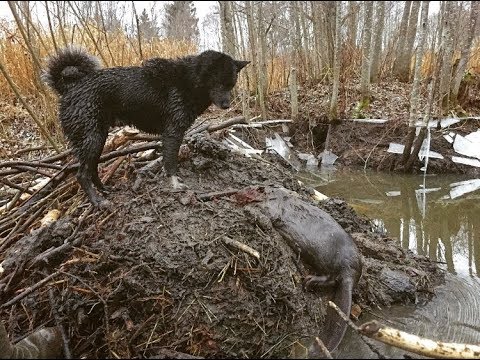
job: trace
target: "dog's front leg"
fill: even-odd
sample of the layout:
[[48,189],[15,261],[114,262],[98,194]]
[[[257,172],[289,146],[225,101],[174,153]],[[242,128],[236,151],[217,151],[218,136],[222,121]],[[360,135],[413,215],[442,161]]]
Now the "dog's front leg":
[[188,188],[186,185],[181,182],[177,175],[178,163],[178,155],[181,144],[183,140],[184,132],[182,131],[181,133],[173,134],[166,132],[163,137],[163,150],[164,166],[166,174],[170,179],[172,187],[177,190],[184,190]]

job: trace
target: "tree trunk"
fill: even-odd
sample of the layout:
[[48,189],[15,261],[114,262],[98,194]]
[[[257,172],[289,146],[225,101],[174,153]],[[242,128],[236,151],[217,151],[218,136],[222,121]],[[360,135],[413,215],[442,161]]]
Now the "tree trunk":
[[362,66],[361,85],[362,103],[369,103],[370,93],[369,85],[370,79],[370,71],[371,57],[370,55],[371,41],[372,19],[373,1],[364,1],[365,10],[364,23],[364,27],[362,43]]
[[291,115],[292,119],[294,122],[297,120],[299,111],[298,108],[298,95],[297,74],[297,69],[294,67],[292,67],[290,72],[289,81],[290,100],[291,102]]
[[289,6],[290,4],[290,14],[293,27],[293,39],[294,61],[294,65],[301,71],[303,70],[301,65],[302,61],[302,50],[301,52],[302,44],[302,39],[300,26],[299,11],[298,7],[299,5],[297,1],[290,1]]
[[395,60],[393,66],[393,76],[398,78],[398,76],[402,54],[405,49],[406,40],[408,27],[408,20],[412,3],[412,1],[406,1],[404,7],[402,18],[400,25],[400,28],[398,36],[398,41],[396,51]]
[[266,101],[267,85],[267,77],[266,54],[267,56],[265,29],[263,11],[263,3],[261,0],[258,5],[258,31],[257,35],[260,43],[260,51],[258,60],[259,64],[258,69],[258,77],[259,81],[258,86],[258,92],[261,111],[262,119],[265,120],[267,119]]
[[313,66],[311,66],[311,38],[310,34],[309,29],[306,22],[306,13],[308,5],[307,2],[299,2],[300,12],[300,21],[302,33],[302,38],[303,48],[305,63],[307,79],[310,80],[314,78]]
[[321,3],[324,6],[325,12],[326,39],[327,43],[327,49],[329,69],[333,69],[333,65],[335,36],[335,14],[336,10],[335,1],[326,1]]
[[321,23],[320,8],[321,4],[317,1],[311,1],[312,13],[313,36],[314,46],[314,58],[315,78],[320,78],[323,68],[322,58],[321,54],[322,50],[321,40],[322,36],[321,31]]
[[358,6],[356,1],[348,1],[348,12],[347,29],[348,27],[347,36],[347,45],[350,51],[354,51],[356,49],[357,33],[357,25],[358,9],[357,11]]
[[454,76],[451,95],[451,99],[452,103],[457,104],[458,100],[458,95],[460,86],[464,73],[466,69],[471,50],[476,28],[480,14],[480,6],[479,2],[475,1],[471,1],[470,4],[471,7],[470,12],[470,20],[467,38],[466,38],[462,48],[458,65]]
[[338,1],[336,1],[336,10],[335,33],[335,49],[334,54],[333,77],[333,87],[329,115],[329,120],[332,121],[338,119],[338,98],[339,86],[340,70],[341,42],[341,3]]
[[443,26],[442,43],[443,53],[442,66],[440,71],[438,99],[439,105],[445,112],[449,107],[450,84],[452,75],[452,64],[453,48],[452,35],[453,3],[450,1],[446,1],[445,6],[445,10],[443,22]]
[[220,19],[222,42],[222,51],[233,57],[237,56],[235,50],[236,48],[235,43],[236,45],[233,23],[233,16],[232,1],[219,1],[220,11]]
[[416,58],[414,72],[414,77],[411,94],[410,101],[410,109],[409,126],[413,127],[418,117],[419,90],[420,86],[421,74],[421,67],[424,51],[425,37],[428,21],[429,1],[422,1],[421,26],[418,36],[418,44],[416,54]]
[[403,50],[399,53],[398,58],[397,66],[395,75],[400,81],[404,82],[408,82],[410,77],[410,69],[412,54],[413,47],[416,35],[417,26],[418,20],[418,16],[420,5],[420,1],[413,1],[412,4],[409,18],[408,27],[405,43]]
[[371,66],[370,81],[373,82],[377,82],[379,79],[379,69],[380,61],[382,50],[382,43],[383,35],[385,20],[385,1],[378,1],[377,4],[376,15],[377,13],[377,19],[375,29],[375,38],[373,44],[372,62]]
[[418,118],[418,113],[419,93],[421,73],[421,66],[423,57],[426,31],[428,20],[429,1],[422,1],[421,26],[418,39],[418,45],[416,53],[416,58],[414,76],[410,100],[409,131],[402,158],[402,163],[405,171],[411,170],[415,159],[417,157],[425,136],[425,127],[428,126],[429,114],[424,120],[424,128],[423,126],[414,146],[414,150],[412,153],[411,148],[414,141],[416,128],[415,123]]
[[[258,89],[258,72],[257,67],[258,69],[257,52],[257,33],[255,24],[253,20],[254,16],[254,10],[251,1],[245,1],[246,14],[248,33],[249,41],[249,45],[251,53],[251,60],[252,78],[251,78],[254,89]],[[257,107],[259,102],[256,102]]]

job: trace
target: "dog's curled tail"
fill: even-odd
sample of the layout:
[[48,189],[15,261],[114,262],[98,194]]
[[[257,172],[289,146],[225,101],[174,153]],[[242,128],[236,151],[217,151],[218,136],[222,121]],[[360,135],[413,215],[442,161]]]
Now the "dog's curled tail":
[[60,95],[64,94],[69,88],[73,84],[85,76],[94,72],[101,68],[100,61],[95,57],[87,53],[86,51],[79,47],[74,46],[70,46],[60,50],[57,54],[50,57],[47,62],[47,66],[42,75],[42,79]]

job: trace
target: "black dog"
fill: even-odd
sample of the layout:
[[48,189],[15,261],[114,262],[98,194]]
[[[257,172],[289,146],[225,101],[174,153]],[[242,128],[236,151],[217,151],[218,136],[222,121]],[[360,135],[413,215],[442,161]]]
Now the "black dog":
[[144,62],[142,66],[120,67],[100,69],[99,60],[78,48],[68,47],[49,59],[43,78],[61,97],[59,111],[59,117],[65,135],[71,144],[80,163],[77,175],[79,183],[93,205],[97,207],[107,206],[109,202],[95,192],[93,185],[103,192],[105,189],[98,175],[98,162],[111,126],[118,123],[132,125],[145,132],[157,134],[162,134],[164,168],[174,188],[181,189],[187,188],[177,178],[177,157],[185,132],[193,123],[212,103],[223,109],[229,108],[232,88],[236,85],[238,72],[250,61],[238,61],[223,53],[209,50],[198,55],[175,59],[152,58]]

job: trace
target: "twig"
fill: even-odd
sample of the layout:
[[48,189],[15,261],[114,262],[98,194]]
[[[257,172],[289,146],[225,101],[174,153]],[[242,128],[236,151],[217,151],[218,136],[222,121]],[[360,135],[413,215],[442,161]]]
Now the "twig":
[[52,174],[36,168],[34,167],[22,165],[17,165],[12,167],[13,169],[11,170],[15,170],[15,169],[23,171],[28,171],[32,172],[37,173],[46,177],[53,177],[53,175]]
[[124,155],[115,160],[115,161],[111,166],[109,170],[106,175],[102,178],[103,183],[104,183],[108,182],[115,172],[119,167],[124,160],[126,159],[126,155]]
[[16,184],[5,178],[0,178],[0,182],[9,187],[25,192],[29,194],[33,194],[34,192],[31,190],[27,188],[23,188],[22,186]]
[[229,190],[213,192],[203,194],[199,194],[197,195],[197,199],[201,201],[209,201],[214,199],[217,198],[225,196],[229,196],[238,192],[240,190],[238,190],[232,189],[234,190]]
[[51,149],[51,147],[45,146],[38,146],[34,147],[22,149],[19,150],[14,153],[14,156],[16,156],[29,152],[31,152],[39,150],[46,150]]
[[326,347],[321,339],[317,337],[315,337],[315,341],[317,345],[318,345],[325,356],[325,357],[329,359],[333,359],[332,355]]
[[72,150],[70,149],[56,155],[51,156],[44,159],[43,158],[43,162],[53,162],[64,159],[65,158],[72,153]]
[[72,241],[71,240],[75,238],[79,231],[83,223],[83,222],[92,211],[93,207],[89,207],[85,212],[80,219],[75,229],[71,235],[66,238],[61,246],[51,249],[49,249],[38,255],[27,264],[27,269],[36,266],[40,261],[48,262],[48,259],[54,255],[61,253],[67,250],[72,247],[77,246],[81,242],[82,238],[80,237]]
[[259,255],[258,251],[257,251],[249,246],[242,243],[236,240],[230,238],[226,236],[223,236],[223,240],[225,244],[230,245],[254,257],[258,260],[260,259],[260,255]]
[[219,124],[213,124],[209,125],[209,124],[204,125],[192,130],[186,134],[185,138],[193,136],[195,134],[205,131],[212,132],[217,131],[236,124],[245,124],[247,123],[245,117],[241,116],[237,116],[229,119]]
[[53,169],[58,170],[62,169],[62,166],[53,164],[50,164],[42,162],[38,162],[20,161],[8,161],[6,162],[0,163],[0,168],[7,167],[16,167],[21,166],[40,167],[49,168]]
[[105,337],[107,342],[107,346],[109,350],[110,354],[111,353],[110,338],[111,332],[110,334],[109,323],[109,317],[108,306],[106,300],[96,291],[87,283],[82,279],[77,276],[67,272],[61,271],[58,272],[68,276],[69,276],[75,279],[81,283],[89,289],[100,300],[104,306],[105,328]]
[[380,352],[378,348],[371,342],[369,338],[362,334],[359,327],[354,324],[342,311],[336,304],[329,300],[328,305],[333,308],[344,321],[346,321],[349,326],[360,335],[362,339],[372,352],[374,352],[380,358],[385,360],[386,356]]
[[31,286],[26,289],[20,294],[16,296],[12,299],[1,305],[0,308],[5,308],[14,304],[21,300],[25,297],[31,293],[44,285],[52,279],[57,276],[62,272],[58,271],[54,273],[41,280],[35,284]]
[[73,358],[72,357],[68,341],[68,338],[66,334],[56,307],[54,299],[53,290],[52,288],[49,288],[48,292],[49,300],[55,321],[56,325],[60,332],[62,338],[63,344],[64,354],[64,358],[69,359]]

